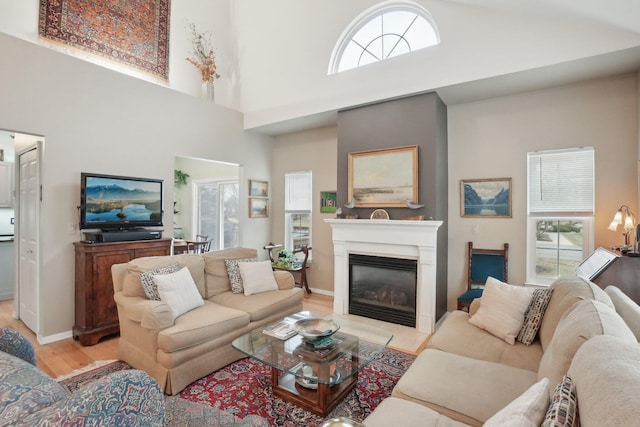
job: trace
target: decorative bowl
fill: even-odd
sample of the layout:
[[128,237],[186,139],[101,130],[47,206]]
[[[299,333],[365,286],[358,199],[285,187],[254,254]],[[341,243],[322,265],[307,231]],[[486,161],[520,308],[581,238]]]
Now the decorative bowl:
[[330,319],[312,318],[300,320],[294,323],[293,326],[297,333],[301,335],[304,339],[312,341],[321,339],[332,335],[339,330],[340,326],[334,321]]

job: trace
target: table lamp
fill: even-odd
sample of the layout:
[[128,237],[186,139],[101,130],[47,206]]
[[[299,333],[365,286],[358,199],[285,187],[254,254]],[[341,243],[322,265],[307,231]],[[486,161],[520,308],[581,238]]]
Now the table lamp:
[[630,236],[631,232],[635,227],[635,217],[627,205],[622,205],[615,214],[613,219],[608,228],[612,231],[616,231],[619,225],[623,225],[623,236],[625,237],[625,241],[624,246],[619,247],[620,251],[625,251],[632,250],[634,246],[630,246]]

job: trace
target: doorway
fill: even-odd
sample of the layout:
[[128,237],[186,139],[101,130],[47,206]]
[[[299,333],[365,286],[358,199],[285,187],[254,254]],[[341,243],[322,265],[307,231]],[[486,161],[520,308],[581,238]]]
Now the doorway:
[[44,136],[35,135],[0,129],[0,143],[10,138],[13,145],[11,149],[13,157],[4,156],[3,161],[9,160],[13,161],[12,188],[12,200],[2,208],[3,214],[0,221],[4,221],[7,214],[11,215],[11,229],[14,261],[11,266],[13,277],[13,293],[14,317],[20,320],[38,336],[40,328],[40,311],[39,296],[40,282],[39,278],[40,264],[40,204],[41,178],[40,173],[44,141]]
[[238,246],[240,239],[239,202],[241,165],[219,161],[177,156],[175,160],[174,205],[174,237],[179,239],[196,240],[196,235],[205,235],[211,242],[210,250],[216,250]]

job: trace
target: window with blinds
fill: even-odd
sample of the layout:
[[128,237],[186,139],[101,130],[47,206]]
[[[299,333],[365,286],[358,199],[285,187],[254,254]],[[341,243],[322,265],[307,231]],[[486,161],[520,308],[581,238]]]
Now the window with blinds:
[[299,248],[304,245],[311,246],[312,202],[312,175],[311,171],[304,171],[302,172],[293,172],[285,174],[285,249],[292,251]]
[[593,148],[589,147],[528,153],[527,208],[527,282],[533,284],[548,284],[560,276],[574,273],[575,269],[580,263],[593,249],[593,223],[595,196],[595,165]]

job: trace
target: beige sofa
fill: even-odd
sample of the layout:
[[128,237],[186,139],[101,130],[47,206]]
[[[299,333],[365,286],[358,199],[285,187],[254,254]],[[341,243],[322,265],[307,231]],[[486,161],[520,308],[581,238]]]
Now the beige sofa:
[[[625,320],[636,328],[640,321],[640,311],[634,311],[631,304],[613,290],[605,292],[593,284],[575,277],[559,279],[552,286],[552,295],[542,321],[537,339],[529,346],[517,342],[511,345],[470,323],[469,319],[482,303],[481,299],[474,301],[469,314],[461,311],[449,313],[424,350],[394,388],[392,396],[381,403],[364,422],[367,427],[385,426],[400,422],[405,426],[480,426],[543,378],[549,378],[550,395],[566,373],[573,374],[578,396],[578,409],[582,426],[633,425],[627,421],[640,419],[640,407],[634,400],[640,390],[640,345]],[[624,409],[614,415],[610,413],[609,404],[612,400]],[[616,386],[599,387],[611,380]],[[615,311],[623,311],[627,313],[625,319]],[[607,408],[594,403],[607,401]],[[615,306],[608,294],[616,295]],[[611,362],[605,361],[608,354]]]
[[[120,324],[120,337],[118,345],[118,357],[138,369],[146,371],[158,381],[165,393],[175,395],[192,382],[242,357],[231,345],[232,340],[243,334],[288,315],[302,310],[303,290],[295,287],[294,278],[290,273],[283,271],[273,271],[278,287],[278,291],[268,291],[246,296],[242,293],[233,293],[224,260],[256,258],[256,249],[234,248],[197,255],[183,255],[139,258],[124,264],[112,265],[114,292]],[[169,306],[163,302],[148,299],[140,281],[140,273],[166,266],[174,262],[188,268],[203,300],[203,305],[179,316],[174,320]]]

